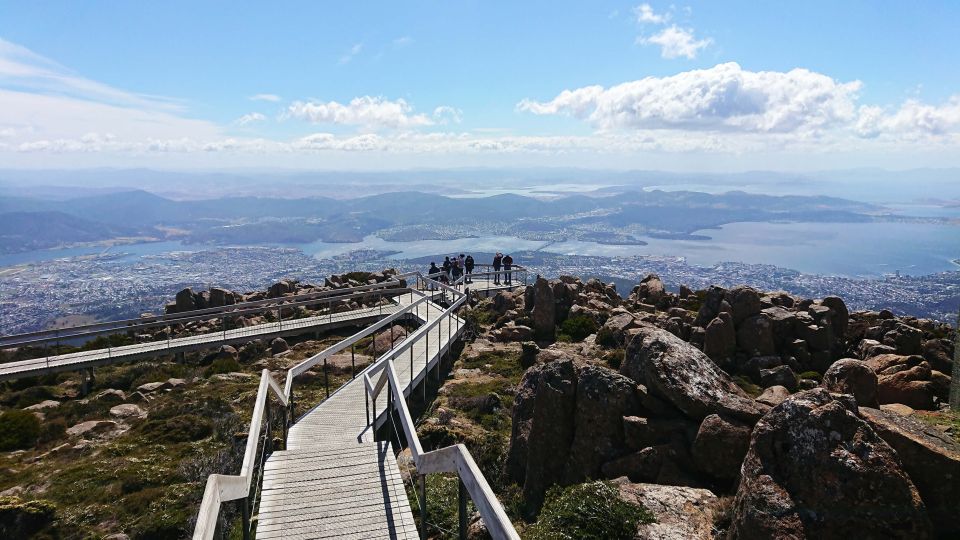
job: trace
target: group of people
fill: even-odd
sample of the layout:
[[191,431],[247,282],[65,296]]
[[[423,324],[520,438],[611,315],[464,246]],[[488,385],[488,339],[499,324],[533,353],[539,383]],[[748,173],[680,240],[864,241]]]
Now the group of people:
[[[462,277],[465,284],[473,283],[472,275],[475,267],[475,261],[472,255],[466,255],[462,253],[458,255],[447,256],[439,268],[434,261],[430,263],[429,275],[434,276],[442,283],[457,283]],[[509,254],[507,255],[497,252],[493,258],[492,265],[494,272],[494,284],[501,285],[501,275],[503,278],[503,285],[512,285],[512,273],[513,259]]]

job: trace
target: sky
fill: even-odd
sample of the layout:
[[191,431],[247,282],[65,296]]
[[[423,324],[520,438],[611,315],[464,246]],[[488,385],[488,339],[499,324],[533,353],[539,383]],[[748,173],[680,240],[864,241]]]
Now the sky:
[[960,2],[894,2],[890,1],[794,2],[413,1],[409,2],[24,2],[0,0],[0,166],[15,168],[153,167],[179,169],[267,168],[376,170],[381,169],[506,166],[703,171],[777,170],[790,171],[875,167],[894,169],[960,166],[960,31]]

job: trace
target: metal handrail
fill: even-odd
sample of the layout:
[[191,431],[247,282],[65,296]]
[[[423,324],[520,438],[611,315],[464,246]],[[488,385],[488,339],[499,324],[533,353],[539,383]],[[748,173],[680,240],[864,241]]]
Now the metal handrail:
[[[414,294],[422,296],[409,306],[289,369],[283,390],[265,369],[263,373],[252,418],[241,474],[236,476],[214,474],[208,478],[193,538],[197,540],[209,540],[215,534],[221,503],[239,499],[249,494],[249,489],[253,476],[252,464],[256,456],[257,438],[253,433],[259,433],[264,409],[267,405],[267,387],[279,396],[284,407],[283,429],[285,441],[287,428],[293,421],[293,379],[336,352],[354,344],[362,338],[372,334],[382,327],[415,310],[420,304],[431,301],[431,297],[414,288],[405,288],[411,295],[411,301]],[[408,347],[446,315],[451,316],[452,311],[460,306],[468,296],[463,292],[444,286],[460,298],[433,322],[429,321],[404,341]],[[395,358],[397,350],[406,350],[403,346],[387,352],[374,364],[382,366],[386,359]],[[364,373],[364,383],[369,384],[368,372],[375,367],[370,365]],[[418,282],[433,280],[416,273]],[[248,518],[249,506],[244,502],[245,522]],[[246,522],[243,530],[246,537],[249,530]]]
[[25,333],[0,337],[0,347],[6,347],[72,339],[120,331],[127,332],[138,329],[172,325],[201,320],[209,319],[211,315],[228,315],[233,316],[283,307],[287,308],[316,303],[320,301],[332,302],[347,296],[356,297],[398,290],[400,294],[407,292],[406,287],[397,287],[402,282],[398,279],[391,279],[383,282],[354,287],[335,289],[286,297],[273,298],[178,313],[132,319],[94,323],[66,328]]
[[[519,536],[502,506],[466,447],[461,443],[424,453],[405,399],[405,392],[401,387],[394,368],[393,360],[402,352],[402,348],[385,356],[380,365],[382,372],[375,385],[369,375],[375,371],[373,366],[363,374],[365,388],[369,399],[374,403],[386,385],[392,397],[393,408],[397,411],[407,444],[419,476],[421,497],[425,497],[424,481],[426,474],[441,473],[455,473],[481,515],[488,531],[494,539],[519,540]],[[454,317],[453,313],[466,300],[464,296],[433,322],[437,325],[445,317]],[[421,526],[426,527],[425,504],[421,501]],[[465,533],[466,516],[460,515],[461,538]],[[461,488],[459,509],[462,513],[466,507]],[[407,391],[411,391],[414,380],[412,372]],[[370,426],[375,426],[376,419],[372,417]],[[389,407],[386,413],[392,416],[393,412]],[[411,345],[416,341],[412,340],[407,343]]]
[[[208,477],[200,507],[193,539],[211,539],[215,534],[218,522],[220,507],[222,503],[249,497],[252,482],[260,432],[264,417],[268,412],[268,401],[271,390],[280,401],[285,412],[288,402],[287,398],[268,370],[263,369],[249,429],[243,461],[239,475],[212,474]],[[244,513],[246,516],[250,509],[244,500]],[[285,431],[288,424],[285,417],[283,425]],[[268,434],[268,438],[272,440],[272,434]]]

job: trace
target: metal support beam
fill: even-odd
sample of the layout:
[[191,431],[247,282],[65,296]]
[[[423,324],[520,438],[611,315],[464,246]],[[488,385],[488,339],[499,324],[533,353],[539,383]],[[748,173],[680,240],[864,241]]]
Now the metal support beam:
[[466,540],[467,536],[467,495],[465,486],[462,479],[459,479],[458,484],[458,532],[460,540]]
[[425,475],[418,475],[420,512],[420,524],[421,522],[420,536],[421,540],[426,540],[427,536],[427,505],[426,496]]

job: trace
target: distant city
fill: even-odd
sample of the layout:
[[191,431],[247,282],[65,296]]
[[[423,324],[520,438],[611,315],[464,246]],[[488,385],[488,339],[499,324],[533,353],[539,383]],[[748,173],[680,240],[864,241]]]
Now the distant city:
[[[187,286],[199,291],[215,286],[241,291],[260,290],[285,277],[319,284],[330,274],[356,270],[376,270],[392,266],[401,270],[425,270],[434,257],[395,260],[391,251],[359,250],[335,257],[318,259],[292,248],[258,247],[227,248],[215,247],[192,252],[178,251],[132,257],[125,254],[121,245],[114,254],[71,257],[38,263],[29,263],[0,269],[0,334],[22,333],[78,321],[118,319],[161,312],[177,291]],[[705,267],[691,264],[681,257],[632,256],[628,257],[576,256],[524,251],[512,254],[533,273],[553,277],[563,274],[597,278],[615,283],[623,295],[647,273],[658,273],[674,291],[681,283],[696,289],[715,284],[723,286],[746,284],[765,290],[784,290],[800,296],[814,298],[834,294],[844,297],[852,309],[893,309],[896,313],[952,322],[960,296],[960,270],[919,276],[893,275],[876,279],[857,279],[809,274],[775,266],[728,262]],[[487,253],[475,253],[479,262],[486,262]]]

